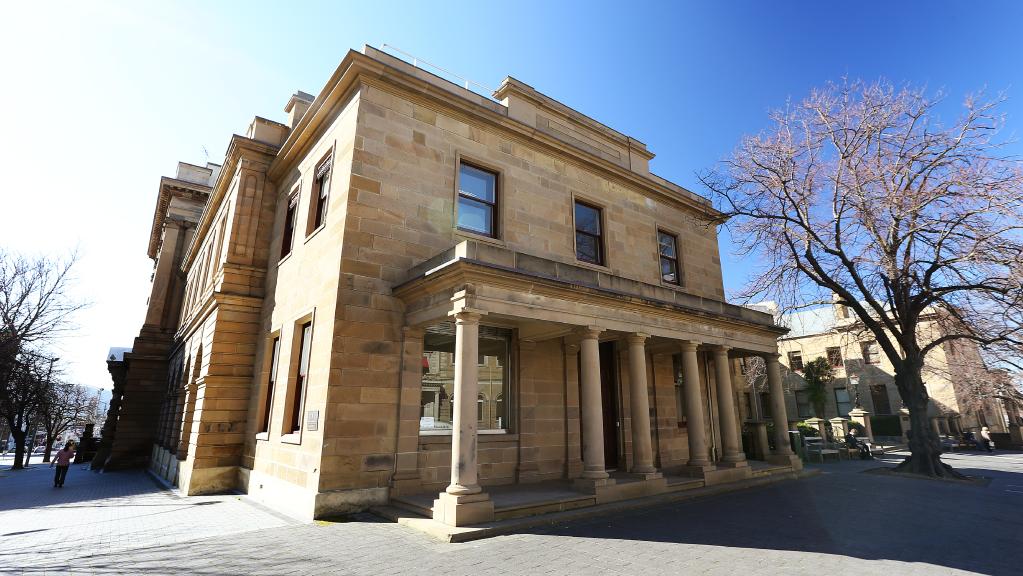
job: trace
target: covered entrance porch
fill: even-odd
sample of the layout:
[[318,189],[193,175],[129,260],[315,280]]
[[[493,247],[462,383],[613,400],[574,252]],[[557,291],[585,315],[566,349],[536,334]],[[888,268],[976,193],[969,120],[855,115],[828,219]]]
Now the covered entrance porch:
[[766,314],[672,292],[673,302],[609,289],[557,277],[576,273],[559,263],[550,275],[490,263],[455,253],[394,290],[406,304],[401,386],[401,417],[391,500],[453,527],[478,524],[521,512],[607,503],[750,479],[759,473],[742,452],[736,396],[737,358],[754,354],[766,357],[779,448],[766,458],[789,473],[800,467],[790,450],[775,340],[779,331]]

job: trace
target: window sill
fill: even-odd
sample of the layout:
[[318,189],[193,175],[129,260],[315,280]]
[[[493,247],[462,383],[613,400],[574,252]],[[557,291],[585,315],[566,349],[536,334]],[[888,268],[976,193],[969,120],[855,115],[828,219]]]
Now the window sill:
[[[518,440],[518,435],[501,430],[486,430],[478,432],[479,443],[509,441],[514,441]],[[450,431],[420,431],[419,444],[450,444],[452,435]]]
[[327,226],[325,221],[313,230],[307,234],[305,238],[303,243],[307,243],[322,230]]
[[294,253],[294,248],[292,248],[292,250],[278,261],[277,266],[278,268],[288,260]]
[[255,435],[255,440],[258,441],[267,441],[269,440],[269,436],[268,432],[260,432]]
[[605,273],[612,274],[613,273],[610,267],[606,265],[597,264],[577,259],[576,260],[574,265]]
[[465,239],[469,239],[486,243],[501,247],[506,247],[507,245],[505,241],[495,237],[455,227],[455,235]]
[[301,431],[282,435],[280,438],[280,442],[286,444],[301,445]]

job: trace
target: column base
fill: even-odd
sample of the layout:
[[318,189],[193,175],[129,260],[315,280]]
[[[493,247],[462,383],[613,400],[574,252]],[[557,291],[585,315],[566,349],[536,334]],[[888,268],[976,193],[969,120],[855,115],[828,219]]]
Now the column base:
[[688,464],[679,469],[679,473],[689,477],[700,478],[704,478],[706,474],[715,470],[716,468],[713,464],[708,462],[709,463],[704,463]]
[[653,480],[658,479],[663,477],[663,474],[655,470],[648,472],[636,471],[627,473],[627,477],[634,478],[645,480]]
[[573,489],[590,494],[595,494],[598,489],[601,488],[615,485],[616,481],[608,476],[604,478],[578,478],[573,480]]
[[802,470],[803,464],[800,458],[794,454],[773,454],[767,457],[767,462],[773,464],[791,466],[794,471]]
[[735,457],[728,457],[716,463],[718,468],[735,468],[748,467],[748,463],[744,456]]
[[452,526],[463,526],[494,521],[494,503],[485,492],[475,494],[463,495],[454,495],[443,492],[433,502],[433,520]]

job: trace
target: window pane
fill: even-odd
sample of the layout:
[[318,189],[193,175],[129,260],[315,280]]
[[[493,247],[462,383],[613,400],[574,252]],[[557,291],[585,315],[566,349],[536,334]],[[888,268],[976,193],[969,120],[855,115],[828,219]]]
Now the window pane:
[[575,207],[575,224],[576,230],[587,232],[594,235],[601,235],[600,210],[576,202]]
[[676,253],[675,238],[671,235],[660,231],[658,234],[659,247],[659,251],[662,256],[666,256],[672,258],[676,258]]
[[577,259],[588,262],[600,264],[600,258],[598,242],[595,237],[580,232],[576,232],[576,239]]
[[487,235],[492,235],[492,214],[493,208],[490,206],[469,198],[459,197],[458,212],[458,227],[464,229]]
[[495,203],[496,176],[493,174],[462,163],[460,169],[459,187],[461,193],[479,198],[491,203]]
[[[445,431],[452,429],[454,409],[454,354],[455,342],[454,327],[449,323],[428,328],[424,336],[424,347],[422,367],[420,430]],[[478,378],[480,392],[477,401],[478,426],[480,430],[502,430],[508,428],[507,403],[503,401],[506,393],[507,372],[508,338],[490,335],[481,335],[479,339]]]
[[678,282],[676,266],[674,261],[662,257],[660,260],[662,281],[677,284]]

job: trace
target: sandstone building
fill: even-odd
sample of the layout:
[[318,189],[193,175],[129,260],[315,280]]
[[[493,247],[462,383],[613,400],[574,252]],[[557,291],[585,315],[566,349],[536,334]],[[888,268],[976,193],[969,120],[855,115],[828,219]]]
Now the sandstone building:
[[[802,379],[803,365],[817,358],[826,358],[833,369],[835,378],[828,391],[824,418],[848,417],[858,398],[862,408],[871,415],[877,429],[877,423],[893,422],[895,430],[902,403],[894,381],[894,368],[872,337],[844,306],[836,304],[830,307],[813,308],[784,315],[779,323],[791,330],[779,340],[789,418],[805,419],[814,415]],[[989,381],[999,376],[986,368],[976,344],[968,341],[946,342],[927,355],[923,378],[930,398],[928,413],[936,434],[956,436],[965,431],[979,432],[983,425],[998,433],[1008,432],[1009,416],[1002,401],[982,395],[980,390],[991,389]],[[941,324],[933,314],[923,316],[920,329],[921,338],[929,342],[941,335]]]
[[145,463],[188,495],[237,488],[275,508],[307,518],[416,497],[428,499],[428,513],[449,526],[482,522],[504,513],[489,495],[493,487],[549,482],[606,501],[752,477],[768,465],[747,460],[740,439],[740,357],[766,356],[778,438],[770,455],[762,434],[756,456],[790,472],[800,466],[790,451],[777,348],[778,329],[771,315],[725,303],[715,227],[707,222],[718,216],[708,201],[651,173],[647,147],[509,77],[489,99],[369,47],[348,53],[317,97],[298,92],[288,101],[286,124],[255,117],[245,134],[232,136],[222,166],[190,167],[161,186],[149,255],[157,260],[149,312],[133,350],[110,365],[119,389],[120,415],[111,426],[110,467]]

